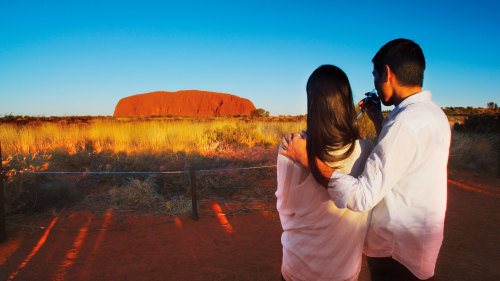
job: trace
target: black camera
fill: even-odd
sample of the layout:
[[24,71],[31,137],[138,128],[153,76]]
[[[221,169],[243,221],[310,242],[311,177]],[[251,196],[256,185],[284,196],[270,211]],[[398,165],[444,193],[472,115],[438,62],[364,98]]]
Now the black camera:
[[[362,108],[364,108],[365,107],[367,103],[371,103],[378,104],[380,103],[380,99],[376,92],[376,89],[373,89],[372,91],[365,93],[366,97],[362,100],[363,102]],[[358,118],[363,114],[364,110],[361,110],[357,117]]]
[[376,90],[375,89],[370,92],[365,93],[366,97],[366,98],[363,99],[364,103],[371,102],[375,104],[376,104],[380,103],[380,99],[376,92]]

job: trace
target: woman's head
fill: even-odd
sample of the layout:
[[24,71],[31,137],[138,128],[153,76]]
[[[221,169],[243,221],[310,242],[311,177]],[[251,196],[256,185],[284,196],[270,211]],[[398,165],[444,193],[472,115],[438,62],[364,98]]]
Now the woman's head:
[[[315,161],[316,157],[325,162],[337,162],[345,159],[350,156],[354,148],[354,143],[359,137],[359,131],[356,122],[356,112],[354,107],[351,88],[346,74],[338,67],[331,65],[322,65],[311,74],[307,83],[307,133],[308,137],[307,146],[307,150],[309,162],[309,166],[316,180],[323,185],[327,185],[328,180],[321,175]],[[346,147],[349,146],[346,152],[339,155],[333,155],[329,153]]]

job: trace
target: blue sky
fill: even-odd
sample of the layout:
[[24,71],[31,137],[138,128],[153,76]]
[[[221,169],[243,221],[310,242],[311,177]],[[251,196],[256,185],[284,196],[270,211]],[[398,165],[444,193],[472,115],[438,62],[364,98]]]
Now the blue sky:
[[464,106],[485,107],[488,101],[500,103],[500,4],[495,1],[411,1],[289,1],[177,1],[1,1],[0,5],[0,114],[57,116],[74,115],[112,115],[117,101],[126,96],[154,91],[172,91],[192,89],[231,93],[251,100],[257,108],[269,110],[272,115],[296,115],[306,113],[305,83],[313,70],[323,64],[335,64],[344,70],[349,77],[356,101],[373,88],[371,59],[381,46],[394,38],[410,38],[421,46],[427,61],[423,88],[431,91],[438,106]]

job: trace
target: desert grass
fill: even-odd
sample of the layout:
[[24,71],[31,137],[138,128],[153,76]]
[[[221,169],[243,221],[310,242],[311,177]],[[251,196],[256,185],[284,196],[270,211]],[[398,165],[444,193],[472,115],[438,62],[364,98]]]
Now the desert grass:
[[127,210],[151,212],[159,212],[173,214],[178,214],[189,211],[191,208],[191,199],[185,194],[176,195],[166,198],[161,195],[161,191],[158,185],[152,180],[131,179],[127,184],[113,186],[109,191],[110,204],[113,209],[118,210]]
[[200,119],[167,121],[143,120],[124,122],[119,120],[105,120],[97,119],[88,123],[64,124],[50,122],[23,126],[7,123],[0,125],[0,138],[4,155],[27,155],[62,150],[72,154],[85,150],[98,153],[104,151],[109,151],[113,153],[137,153],[147,151],[152,153],[175,152],[182,151],[188,153],[195,152],[205,154],[233,148],[277,145],[284,134],[305,129],[305,121],[247,121],[243,119],[228,119],[209,121],[204,121]]
[[454,130],[452,132],[452,137],[448,167],[453,170],[462,170],[482,174],[486,176],[493,176],[497,170],[500,163],[498,150],[500,149],[500,136],[496,134],[482,134],[458,132]]
[[[7,175],[5,192],[7,213],[11,215],[19,213],[40,212],[65,205],[80,206],[90,209],[138,210],[176,214],[185,212],[189,203],[190,180],[187,174],[175,175],[154,175],[74,176],[15,174],[8,172],[13,170],[58,171],[179,171],[243,167],[275,164],[278,147],[283,136],[306,129],[305,116],[260,118],[238,117],[210,118],[92,118],[76,119],[52,118],[48,120],[33,119],[0,123],[0,137],[2,153],[2,163]],[[273,203],[276,183],[275,169],[265,169],[238,172],[198,174],[198,185],[201,199],[221,198],[225,201]],[[449,164],[450,169],[464,169],[486,174],[495,172],[498,155],[495,149],[499,136],[494,134],[490,135],[453,132]],[[371,139],[375,138],[375,129],[364,114],[358,121],[362,137]]]
[[[102,118],[90,119],[83,122],[39,121],[24,123],[9,122],[0,124],[0,138],[2,146],[2,162],[4,170],[65,171],[168,171],[227,168],[274,164],[278,146],[283,135],[305,129],[305,118],[287,118],[188,118],[118,119]],[[102,206],[103,202],[115,209],[128,210],[154,210],[167,213],[185,212],[190,179],[185,176],[101,176],[77,176],[14,174],[7,172],[8,177],[6,182],[7,214],[15,214],[21,212],[39,212],[58,205],[54,201],[75,204],[77,194],[81,203],[89,208]],[[261,180],[261,176],[250,173],[236,181],[230,176],[215,186],[213,177],[200,175],[199,184],[202,194],[212,196],[214,192],[221,194],[231,189],[231,185]],[[64,192],[49,193],[59,191],[61,186],[66,186]]]

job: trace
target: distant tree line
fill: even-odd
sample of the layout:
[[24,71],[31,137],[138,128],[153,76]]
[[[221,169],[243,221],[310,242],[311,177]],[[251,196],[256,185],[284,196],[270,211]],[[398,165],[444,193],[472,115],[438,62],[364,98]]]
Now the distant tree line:
[[492,114],[500,112],[500,110],[496,102],[488,102],[487,104],[487,108],[475,108],[470,106],[466,107],[447,107],[443,108],[443,110],[447,116],[468,116],[476,114]]
[[476,108],[468,107],[464,109],[463,107],[448,107],[443,109],[446,114],[452,116],[467,116],[463,123],[464,124],[455,123],[454,130],[458,132],[492,134],[500,135],[500,111],[497,104],[493,102],[487,102],[487,109],[480,108]]

